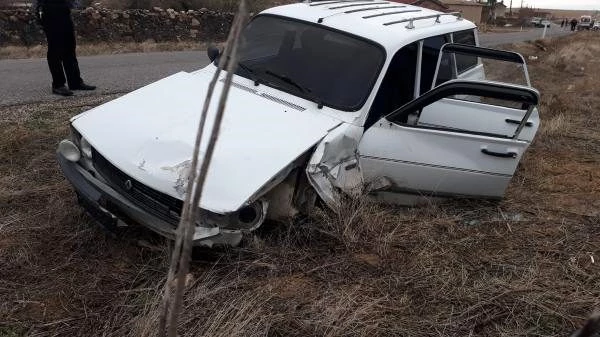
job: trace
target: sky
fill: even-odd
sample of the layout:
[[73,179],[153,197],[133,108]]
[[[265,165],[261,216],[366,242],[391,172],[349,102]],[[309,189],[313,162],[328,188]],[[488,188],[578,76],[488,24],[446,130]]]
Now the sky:
[[[600,10],[600,0],[523,0],[524,5],[523,6],[539,8],[565,9],[588,10]],[[521,0],[512,0],[513,7],[520,7]],[[509,3],[511,0],[505,0],[505,3]]]

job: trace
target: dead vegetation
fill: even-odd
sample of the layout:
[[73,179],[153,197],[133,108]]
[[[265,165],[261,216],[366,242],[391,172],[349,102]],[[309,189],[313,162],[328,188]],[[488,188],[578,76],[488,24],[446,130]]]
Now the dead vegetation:
[[[546,53],[528,43],[513,47],[522,52],[539,58],[529,63],[533,84],[542,92],[542,129],[513,180],[505,200],[496,202],[462,200],[418,208],[396,208],[360,200],[346,203],[339,215],[320,210],[309,219],[286,226],[266,225],[256,237],[248,238],[242,248],[195,251],[178,332],[183,336],[566,336],[577,329],[600,303],[600,122],[595,115],[600,108],[600,98],[596,96],[600,68],[563,51],[575,43],[600,48],[600,37],[589,34],[578,34],[548,43]],[[164,242],[144,230],[130,229],[114,238],[92,224],[77,206],[71,190],[62,177],[54,160],[55,145],[67,134],[67,118],[114,96],[0,108],[0,311],[0,336],[154,336],[160,296],[168,265],[168,250]],[[557,62],[565,62],[566,67],[586,67],[583,74],[557,70]]]
[[[82,56],[116,54],[144,52],[189,51],[204,50],[208,47],[208,43],[200,42],[181,41],[177,42],[156,42],[152,40],[148,40],[140,43],[134,42],[101,42],[90,44],[81,44],[77,46],[77,55]],[[47,48],[45,44],[31,47],[23,46],[6,46],[0,48],[0,59],[38,58],[46,58]]]

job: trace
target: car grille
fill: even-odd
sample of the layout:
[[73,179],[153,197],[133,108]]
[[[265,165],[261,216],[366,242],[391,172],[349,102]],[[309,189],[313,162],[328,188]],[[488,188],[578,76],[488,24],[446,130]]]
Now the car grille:
[[132,201],[135,204],[150,213],[172,224],[177,224],[183,207],[183,201],[160,192],[148,187],[132,178],[113,165],[94,149],[93,150],[92,156],[94,166],[97,171],[107,181],[109,185]]

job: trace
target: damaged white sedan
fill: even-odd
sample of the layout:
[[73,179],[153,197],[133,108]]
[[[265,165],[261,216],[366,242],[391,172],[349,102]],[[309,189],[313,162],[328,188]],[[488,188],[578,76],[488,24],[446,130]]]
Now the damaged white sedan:
[[[238,245],[244,233],[257,229],[267,219],[284,220],[309,211],[318,198],[334,208],[342,195],[370,195],[392,203],[413,204],[424,198],[451,196],[501,198],[524,152],[532,142],[539,125],[537,91],[530,86],[525,62],[520,54],[477,47],[475,25],[455,15],[387,1],[328,1],[291,4],[270,9],[255,16],[244,29],[239,59],[218,141],[205,184],[194,239],[195,245]],[[165,236],[173,237],[182,209],[197,128],[207,88],[219,61],[219,50],[210,49],[211,64],[193,73],[178,73],[71,118],[71,138],[59,143],[58,162],[85,209],[104,225],[141,224]],[[520,69],[526,83],[520,85],[489,80],[485,60],[501,61]],[[209,129],[217,104],[212,104],[207,121]],[[224,86],[221,78],[216,89],[217,96]]]

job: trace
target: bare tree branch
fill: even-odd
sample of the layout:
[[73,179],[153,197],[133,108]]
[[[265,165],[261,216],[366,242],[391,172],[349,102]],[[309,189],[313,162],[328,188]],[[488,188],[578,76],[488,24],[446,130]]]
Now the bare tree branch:
[[[202,190],[210,165],[219,134],[220,127],[223,117],[227,99],[233,76],[237,63],[237,53],[241,32],[248,17],[246,1],[242,0],[227,41],[225,49],[218,67],[209,86],[200,119],[188,181],[188,187],[181,218],[177,231],[177,236],[161,305],[161,314],[159,322],[159,336],[164,336],[168,326],[168,337],[176,337],[177,319],[182,306],[185,283],[185,278],[189,270],[189,264],[196,221],[199,217],[199,204],[202,194]],[[198,165],[200,147],[212,96],[218,79],[227,60],[227,74],[214,120],[208,145],[199,172]],[[174,295],[170,290],[175,280]]]

